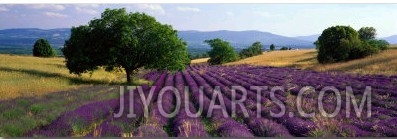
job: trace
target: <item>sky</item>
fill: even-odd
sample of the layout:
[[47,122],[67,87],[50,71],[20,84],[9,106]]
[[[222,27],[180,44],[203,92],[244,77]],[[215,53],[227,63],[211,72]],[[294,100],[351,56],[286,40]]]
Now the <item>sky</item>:
[[0,4],[0,29],[17,28],[39,28],[43,29],[62,28],[70,28],[74,26],[84,25],[94,18],[100,18],[101,13],[107,8],[125,8],[130,12],[144,12],[156,18],[159,22],[172,25],[175,30],[193,30],[204,31],[227,30],[237,31],[250,30],[258,30],[291,37],[319,34],[326,28],[337,25],[349,25],[357,30],[365,26],[371,26],[376,28],[378,37],[386,37],[397,34],[397,4],[243,4],[238,4]]

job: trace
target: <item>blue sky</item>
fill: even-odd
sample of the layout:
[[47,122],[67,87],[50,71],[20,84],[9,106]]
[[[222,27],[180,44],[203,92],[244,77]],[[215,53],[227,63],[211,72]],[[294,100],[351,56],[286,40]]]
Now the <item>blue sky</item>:
[[67,28],[80,25],[87,24],[89,20],[100,17],[100,13],[106,8],[118,8],[125,7],[128,11],[135,12],[135,11],[144,12],[155,17],[160,22],[172,25],[176,30],[198,30],[202,31],[225,30],[233,30],[237,31],[246,30],[259,30],[287,36],[297,36],[319,34],[326,28],[335,25],[349,25],[358,30],[362,26],[372,26],[376,28],[378,33],[378,37],[385,37],[397,34],[397,4],[121,4],[60,4],[40,4],[10,5],[0,4],[0,29],[13,28],[40,28],[44,29],[57,28]]

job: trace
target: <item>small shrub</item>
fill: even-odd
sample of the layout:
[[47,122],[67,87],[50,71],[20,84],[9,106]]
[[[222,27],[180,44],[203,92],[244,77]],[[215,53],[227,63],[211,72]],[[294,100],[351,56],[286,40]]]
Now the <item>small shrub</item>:
[[8,136],[15,137],[21,136],[23,134],[23,130],[22,132],[18,127],[19,126],[13,125],[7,125],[4,127],[4,131],[7,135],[8,133]]
[[26,100],[22,99],[20,100],[17,101],[17,102],[20,106],[25,107],[29,106],[30,104],[30,102]]
[[270,46],[270,51],[274,51],[275,50],[275,46],[276,45],[272,44]]
[[380,50],[386,50],[388,48],[389,44],[387,41],[383,40],[374,40],[376,39],[372,40],[366,41],[369,45],[374,47]]
[[44,39],[40,39],[36,41],[33,47],[33,55],[37,57],[53,57],[57,55],[55,50],[51,47],[48,41]]
[[30,111],[34,114],[37,114],[44,110],[44,107],[40,105],[33,105],[30,107]]
[[349,54],[349,58],[350,60],[355,59],[361,58],[378,53],[380,50],[377,48],[373,46],[366,42],[363,42],[360,46],[356,46],[352,47]]
[[2,113],[2,116],[8,119],[12,119],[20,117],[20,116],[25,114],[25,111],[21,108],[14,108],[9,110],[8,110]]
[[284,47],[280,48],[280,50],[292,50],[292,48],[290,47]]

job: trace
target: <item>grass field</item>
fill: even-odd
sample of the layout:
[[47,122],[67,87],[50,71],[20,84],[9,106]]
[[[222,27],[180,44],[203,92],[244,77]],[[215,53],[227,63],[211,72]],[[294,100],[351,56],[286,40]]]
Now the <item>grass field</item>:
[[3,100],[0,101],[0,137],[21,137],[25,133],[33,129],[49,124],[63,113],[67,111],[70,111],[88,103],[93,102],[117,98],[119,95],[119,91],[118,86],[98,85],[93,86],[87,85],[88,86],[80,87],[75,89],[71,89],[64,91],[55,92],[51,93],[40,92],[41,96],[24,96],[13,99]]
[[[91,74],[83,74],[80,76],[69,74],[69,72],[65,65],[63,58],[39,58],[30,56],[0,55],[0,100],[15,98],[22,96],[38,96],[57,91],[76,88],[86,85],[95,84],[122,84],[126,81],[124,72],[107,72],[101,69],[96,71]],[[145,82],[142,80],[135,80],[139,82]]]
[[[133,92],[129,95],[132,100],[119,104],[119,98],[84,105],[74,110],[60,115],[57,120],[43,127],[38,127],[24,135],[28,137],[151,137],[289,137],[297,136],[302,137],[397,137],[397,128],[396,77],[374,76],[363,76],[340,73],[329,74],[321,72],[314,72],[307,70],[299,70],[292,68],[277,68],[273,67],[244,65],[240,66],[223,66],[193,65],[187,67],[186,71],[173,73],[151,72],[149,76],[156,88],[161,88],[173,86],[181,93],[187,87],[187,94],[184,98],[177,94],[167,93],[163,96],[163,89],[146,88],[144,92]],[[372,86],[373,92],[372,97],[369,101],[364,92],[364,86]],[[354,90],[354,99],[349,99],[345,90],[348,85]],[[240,87],[240,91],[247,90],[251,91],[239,95],[233,95],[233,87]],[[350,102],[354,102],[355,110],[358,104],[363,109],[347,114],[351,109]],[[253,87],[264,86],[267,88],[260,94],[256,94]],[[239,108],[233,107],[233,102],[237,96],[241,98]],[[121,106],[125,106],[123,114],[119,117],[112,114],[121,110]],[[321,91],[332,86],[338,93]],[[271,116],[277,109],[286,111],[279,113],[283,116]],[[163,109],[173,112],[172,116],[161,114]],[[202,111],[192,117],[185,110],[193,112]],[[134,117],[128,118],[130,108],[133,109]],[[304,116],[301,112],[313,113],[313,116]],[[279,100],[277,104],[272,100],[275,95]],[[334,112],[330,117],[324,115]],[[280,91],[272,93],[275,88]],[[313,89],[306,90],[309,85]],[[185,104],[179,105],[178,100]],[[147,113],[142,110],[149,108]],[[147,98],[153,94],[153,98]],[[346,103],[346,107],[340,106]],[[370,116],[362,116],[368,114],[368,110]],[[326,107],[317,106],[322,104]],[[301,88],[306,88],[302,92]]]
[[240,60],[235,62],[227,63],[226,65],[246,64],[257,65],[263,65],[279,67],[295,67],[304,68],[312,66],[317,63],[316,57],[317,53],[315,49],[312,49],[308,50],[301,50],[281,51],[277,51],[265,52],[261,55],[256,56]]
[[[50,123],[65,112],[73,110],[85,104],[102,100],[106,100],[118,97],[118,89],[117,84],[124,84],[125,80],[124,72],[107,72],[101,69],[90,74],[84,74],[81,76],[70,74],[65,65],[63,58],[39,58],[30,56],[0,55],[0,136],[4,137],[15,136],[21,136],[32,129],[39,128]],[[366,58],[333,64],[319,64],[316,59],[317,54],[316,50],[279,51],[265,52],[261,55],[226,64],[227,65],[249,64],[254,65],[263,65],[279,67],[295,67],[305,69],[311,69],[319,71],[340,71],[352,73],[367,74],[374,74],[397,75],[397,51],[396,47]],[[201,63],[206,62],[209,58],[203,59],[193,60],[192,63]],[[148,81],[136,79],[134,84],[148,83]]]
[[[313,49],[309,50],[303,50],[281,51],[265,52],[261,55],[248,58],[238,61],[225,64],[228,65],[244,64],[259,65],[263,65],[279,67],[294,67],[304,69],[312,69],[318,71],[339,71],[351,73],[366,74],[372,74],[397,75],[397,50],[395,46],[390,49],[382,52],[381,53],[364,58],[350,61],[330,64],[319,64],[316,58],[317,54],[316,50]],[[200,60],[195,61],[201,61]]]
[[[302,50],[280,51],[265,52],[261,55],[256,56],[225,64],[226,65],[234,65],[245,64],[266,66],[283,67],[292,67],[304,69],[310,69],[318,71],[339,71],[351,73],[366,74],[372,74],[397,75],[397,45],[392,45],[391,49],[381,52],[381,53],[364,58],[350,61],[330,64],[319,64],[316,58],[317,54],[316,49]],[[198,59],[192,60],[192,64],[206,63],[209,58],[202,58]]]
[[194,64],[201,63],[205,63],[210,59],[208,58],[201,58],[199,59],[195,59],[190,62]]
[[[19,136],[34,128],[48,124],[65,111],[69,111],[88,103],[115,98],[117,98],[119,90],[117,86],[112,86],[118,84],[125,84],[125,77],[124,72],[107,72],[101,69],[96,71],[91,74],[84,74],[81,76],[70,74],[65,65],[63,58],[39,58],[30,56],[0,55],[0,137]],[[147,81],[140,79],[135,79],[134,84],[148,83]]]

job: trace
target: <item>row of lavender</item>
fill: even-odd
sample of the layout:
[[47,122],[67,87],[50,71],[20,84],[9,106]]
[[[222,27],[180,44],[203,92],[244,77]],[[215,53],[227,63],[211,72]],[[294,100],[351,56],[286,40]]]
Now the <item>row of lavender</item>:
[[[129,99],[125,99],[123,103],[125,113],[118,118],[114,118],[112,113],[120,110],[119,99],[100,102],[85,105],[73,111],[65,113],[49,125],[37,129],[27,133],[27,136],[120,136],[161,137],[169,136],[188,137],[206,137],[211,136],[242,137],[265,136],[280,136],[284,137],[295,136],[397,136],[396,88],[397,77],[377,76],[361,76],[337,73],[325,73],[287,68],[260,67],[244,65],[240,66],[210,66],[200,65],[188,67],[186,71],[177,73],[151,72],[143,77],[154,82],[155,91],[145,84],[142,89],[146,97],[153,95],[153,99],[149,103],[149,117],[144,117],[144,104],[137,89],[123,95],[128,98],[133,94],[133,110],[136,115],[133,119],[127,117],[131,105]],[[316,109],[318,93],[323,86],[333,86],[344,91],[346,85],[352,86],[354,94],[361,95],[365,90],[365,86],[372,86],[373,96],[372,118],[358,118],[354,116],[347,118],[343,112],[332,119],[320,118],[308,118],[296,116],[288,116],[289,112],[298,115],[294,101],[299,89],[308,85],[314,87],[311,93],[305,93],[302,100],[305,111],[319,113]],[[278,99],[287,104],[287,114],[281,117],[270,117],[270,111],[277,112],[282,110],[269,99],[270,88],[261,92],[262,96],[258,98],[255,90],[250,86],[282,86],[286,91],[279,90],[274,93]],[[245,87],[247,91],[247,100],[243,102],[246,110],[237,105],[236,117],[231,117],[233,113],[231,104],[232,96],[231,87],[236,85]],[[219,104],[219,100],[211,100],[216,86],[220,87],[222,100],[226,106],[221,109],[210,110],[210,104]],[[173,118],[167,118],[161,115],[159,106],[167,113],[173,113],[178,98],[182,102],[190,100],[187,105],[183,104]],[[333,111],[335,100],[332,93],[326,93],[324,99],[324,106],[327,111]],[[177,98],[172,92],[167,92],[158,100],[161,87],[173,86],[182,94]],[[184,86],[189,86],[188,97],[184,96]],[[189,117],[185,111],[187,109],[196,115],[195,117]],[[204,96],[200,96],[199,85],[204,88]],[[209,118],[205,118],[206,122],[202,120],[209,112],[213,115]],[[332,128],[330,121],[340,121],[332,126],[338,126]],[[236,98],[242,98],[242,93],[238,92]],[[260,102],[261,108],[257,109],[257,102]],[[258,111],[262,117],[256,117]],[[200,103],[201,97],[204,103]],[[200,113],[202,117],[197,117]],[[229,117],[224,117],[225,113]]]
[[[304,97],[302,102],[306,102],[308,109],[316,110],[318,94],[322,87],[329,86],[334,86],[340,90],[345,90],[347,86],[352,86],[355,96],[361,96],[364,92],[365,86],[370,86],[372,90],[372,115],[371,119],[364,116],[357,118],[354,112],[350,113],[350,118],[346,117],[345,105],[342,105],[342,109],[338,115],[332,120],[340,122],[333,125],[340,128],[334,129],[331,134],[336,134],[342,136],[354,134],[354,136],[397,136],[397,126],[396,97],[397,93],[396,83],[397,81],[395,76],[390,77],[378,75],[376,76],[363,76],[338,73],[325,73],[287,68],[260,67],[246,66],[220,67],[198,66],[193,68],[199,71],[205,71],[205,73],[217,78],[217,81],[221,82],[228,86],[237,85],[243,86],[249,90],[249,86],[281,86],[287,90],[284,92],[282,91],[276,92],[276,96],[281,100],[285,102],[291,101],[289,94],[297,94],[299,89],[305,86],[313,86],[313,90]],[[335,94],[326,92],[323,102],[325,103],[324,106],[329,112],[335,110]],[[324,130],[324,126],[330,126],[318,124],[318,117],[309,119],[309,126],[310,121],[314,121],[318,128],[313,130],[309,133],[315,133],[315,131]],[[287,107],[287,111],[296,112],[296,107]],[[282,120],[286,121],[289,116],[283,116]],[[248,92],[248,96],[252,95],[251,98],[254,98],[253,93]],[[269,111],[261,111],[268,116]],[[277,122],[281,118],[274,118]],[[347,134],[341,131],[349,131]],[[361,115],[366,115],[365,111]],[[266,99],[262,102],[266,103]],[[341,92],[342,95],[346,92]],[[341,97],[344,102],[344,97]],[[264,94],[270,94],[268,92]]]
[[[146,98],[151,95],[154,97],[148,102],[142,101],[138,88],[132,91],[134,92],[123,94],[124,98],[122,104],[124,105],[122,114],[117,116],[117,118],[114,117],[113,112],[120,111],[119,99],[114,99],[85,105],[73,111],[64,113],[49,125],[35,129],[26,134],[26,136],[47,136],[51,137],[58,136],[114,136],[118,137],[122,136],[129,137],[137,136],[142,137],[166,137],[170,136],[187,137],[209,137],[199,117],[192,118],[183,113],[184,109],[188,109],[195,114],[195,109],[192,103],[189,104],[189,108],[182,108],[172,121],[169,119],[161,115],[157,103],[161,103],[162,108],[166,113],[170,113],[173,109],[175,98],[172,93],[166,92],[162,98],[163,99],[158,99],[158,94],[161,88],[168,86],[174,86],[181,92],[183,91],[185,84],[181,73],[173,74],[168,74],[155,72],[151,72],[143,77],[154,82],[155,90],[146,85],[142,86],[143,94]],[[148,117],[144,117],[144,103],[148,103],[149,109]],[[129,118],[129,107],[131,106],[135,114],[134,118]],[[172,127],[173,129],[167,133],[165,127]],[[180,99],[190,99],[188,98],[180,97]],[[131,100],[127,98],[134,98]]]

